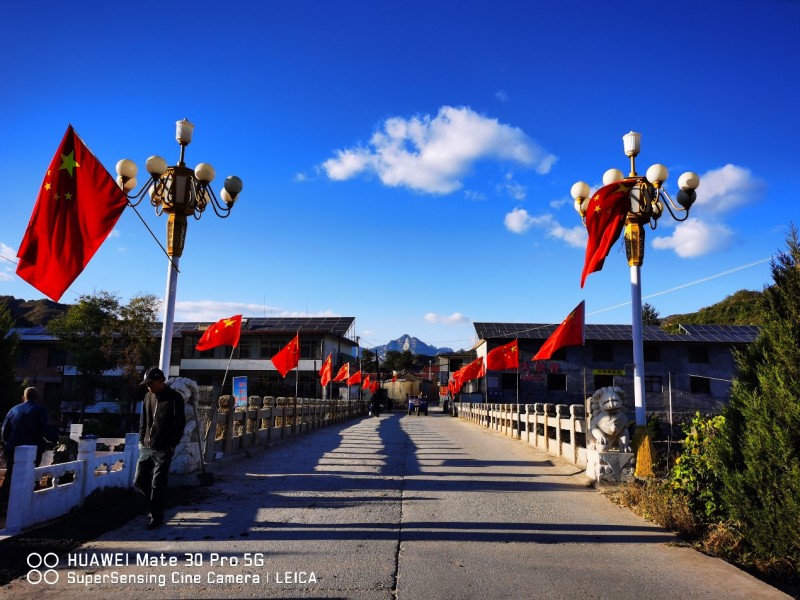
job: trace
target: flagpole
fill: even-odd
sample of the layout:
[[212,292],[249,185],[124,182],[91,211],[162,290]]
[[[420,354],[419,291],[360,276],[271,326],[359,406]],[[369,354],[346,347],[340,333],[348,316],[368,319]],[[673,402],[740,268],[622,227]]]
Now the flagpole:
[[298,361],[296,369],[296,374],[295,397],[295,402],[296,404],[299,392],[299,371],[300,373],[299,364],[300,354],[299,333],[298,329],[296,336],[298,342],[297,347],[297,359]]
[[[487,370],[484,365],[484,387],[485,399],[485,403],[488,404],[488,370]],[[487,343],[487,349],[488,347],[488,341]]]
[[224,390],[227,377],[232,359],[235,349],[235,345],[232,349],[227,366],[225,371],[221,388],[221,394],[224,395]]
[[516,372],[516,377],[517,399],[517,403],[518,405],[520,400],[519,391],[520,386],[519,381],[520,377],[519,370],[520,357],[519,350],[519,340],[517,337],[516,342],[517,350],[516,357],[517,355],[516,365],[517,363]]

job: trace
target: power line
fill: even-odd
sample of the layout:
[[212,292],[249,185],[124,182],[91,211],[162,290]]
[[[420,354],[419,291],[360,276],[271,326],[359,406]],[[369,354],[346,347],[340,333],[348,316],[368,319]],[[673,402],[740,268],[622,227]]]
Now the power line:
[[[649,299],[701,283],[754,266],[770,261],[773,257],[769,257],[744,265],[743,265],[709,276],[665,290],[644,296],[643,299]],[[587,316],[593,315],[626,306],[632,303],[628,301],[613,306],[587,313]]]

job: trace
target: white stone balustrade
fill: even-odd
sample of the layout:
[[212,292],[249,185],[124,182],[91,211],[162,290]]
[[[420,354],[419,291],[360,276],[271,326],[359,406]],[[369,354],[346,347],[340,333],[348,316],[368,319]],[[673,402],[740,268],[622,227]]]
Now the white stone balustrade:
[[455,408],[458,417],[522,441],[549,454],[560,457],[575,465],[586,467],[587,463],[585,408],[581,405],[547,404],[504,404],[456,403]]
[[118,452],[96,452],[97,439],[80,439],[79,444],[78,460],[54,465],[35,467],[36,446],[20,446],[15,449],[15,459],[10,491],[6,523],[4,533],[11,534],[38,523],[60,516],[81,505],[90,494],[97,490],[110,487],[131,488],[138,454],[138,433],[129,433],[125,439],[125,450]]

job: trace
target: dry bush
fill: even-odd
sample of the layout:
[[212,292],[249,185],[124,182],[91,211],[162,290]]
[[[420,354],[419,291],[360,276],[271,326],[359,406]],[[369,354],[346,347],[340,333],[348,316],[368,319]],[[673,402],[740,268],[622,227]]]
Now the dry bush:
[[619,486],[606,492],[612,500],[629,508],[639,515],[681,535],[688,539],[697,539],[702,533],[702,525],[692,513],[689,503],[683,495],[674,493],[666,482],[655,479],[633,481]]

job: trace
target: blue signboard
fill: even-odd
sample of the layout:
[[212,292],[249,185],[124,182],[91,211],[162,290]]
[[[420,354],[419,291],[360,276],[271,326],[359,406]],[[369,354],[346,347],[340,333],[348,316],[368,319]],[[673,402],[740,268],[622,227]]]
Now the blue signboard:
[[233,394],[235,398],[235,409],[242,410],[247,408],[248,400],[247,380],[247,376],[241,376],[237,377],[233,377]]

